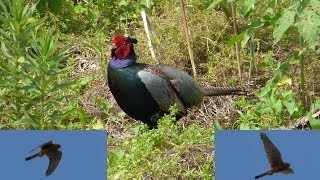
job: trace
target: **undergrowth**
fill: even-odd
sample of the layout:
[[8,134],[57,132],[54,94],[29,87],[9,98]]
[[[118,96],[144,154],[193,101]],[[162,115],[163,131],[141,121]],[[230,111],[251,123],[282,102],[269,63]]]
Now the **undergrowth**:
[[[135,135],[117,146],[109,155],[109,177],[112,179],[143,179],[145,178],[156,179],[213,179],[213,151],[212,147],[214,143],[213,140],[213,129],[208,127],[208,129],[200,127],[197,125],[191,125],[184,129],[175,124],[175,113],[173,108],[170,114],[165,115],[160,121],[158,129],[148,130],[146,126],[138,126],[134,129]],[[111,141],[117,141],[115,139]]]

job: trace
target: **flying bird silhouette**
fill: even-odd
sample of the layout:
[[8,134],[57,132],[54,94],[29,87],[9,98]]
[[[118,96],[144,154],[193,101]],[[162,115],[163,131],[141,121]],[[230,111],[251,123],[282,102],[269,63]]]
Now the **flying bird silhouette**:
[[40,151],[37,153],[25,158],[26,161],[28,161],[32,159],[37,157],[41,157],[45,155],[49,158],[49,163],[48,167],[46,171],[46,176],[47,176],[51,175],[58,165],[62,157],[62,152],[58,149],[62,147],[61,146],[60,144],[53,144],[52,140],[47,142],[30,151],[31,152],[38,148],[40,148]]
[[261,138],[263,142],[265,151],[267,156],[267,158],[271,167],[272,168],[268,171],[259,175],[255,176],[255,180],[256,179],[263,177],[267,175],[271,175],[275,173],[281,173],[279,172],[286,174],[292,174],[294,173],[292,169],[291,170],[290,165],[289,163],[285,163],[282,159],[281,154],[280,152],[267,136],[265,133],[261,132],[260,135]]

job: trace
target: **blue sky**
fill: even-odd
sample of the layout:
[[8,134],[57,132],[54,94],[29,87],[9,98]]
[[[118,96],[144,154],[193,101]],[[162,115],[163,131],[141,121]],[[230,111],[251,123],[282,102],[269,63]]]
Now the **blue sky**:
[[[216,180],[247,180],[254,179],[255,176],[269,170],[270,167],[263,147],[263,144],[260,138],[260,131],[215,131],[215,164]],[[260,179],[267,180],[300,180],[304,179],[311,180],[319,180],[320,156],[320,131],[297,131],[291,130],[289,131],[261,131],[266,133],[270,140],[272,141],[282,154],[282,159],[286,162],[290,163],[295,174],[286,175],[277,173],[271,176],[266,176]]]
[[[106,180],[106,147],[106,131],[0,131],[0,142],[1,146],[0,151],[0,179],[9,180],[68,180]],[[45,174],[49,161],[47,157],[38,157],[29,161],[25,161],[26,157],[38,151],[38,148],[33,152],[29,153],[29,151],[48,141],[53,139],[53,143],[61,144],[62,158],[57,168],[50,176],[46,177]]]

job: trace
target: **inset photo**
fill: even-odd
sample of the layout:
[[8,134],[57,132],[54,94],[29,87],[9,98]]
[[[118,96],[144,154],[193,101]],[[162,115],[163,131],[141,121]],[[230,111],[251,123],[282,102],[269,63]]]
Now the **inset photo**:
[[0,175],[0,179],[26,179],[43,180],[47,179],[58,180],[67,179],[86,180],[90,179],[99,180],[106,180],[107,174],[107,132],[95,130],[89,131],[81,131],[65,130],[61,131],[57,130],[23,130],[17,131],[0,131],[0,139],[1,147],[0,151],[1,155],[0,167],[1,171]]
[[302,179],[315,180],[319,180],[318,169],[320,165],[320,142],[320,132],[318,131],[268,130],[263,130],[259,131],[253,130],[249,131],[233,130],[221,130],[215,132],[215,180],[221,180],[244,179],[248,180],[252,179],[281,180],[297,180]]

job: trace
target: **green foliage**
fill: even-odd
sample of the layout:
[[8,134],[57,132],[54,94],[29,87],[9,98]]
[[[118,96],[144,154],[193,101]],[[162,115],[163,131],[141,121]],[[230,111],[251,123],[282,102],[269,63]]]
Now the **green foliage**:
[[231,10],[228,3],[229,3],[229,0],[213,0],[208,7],[209,11],[210,9],[214,9],[219,5],[224,13],[226,17],[230,18],[231,16]]
[[92,0],[85,4],[81,3],[77,5],[73,5],[73,1],[63,0],[40,0],[38,3],[37,9],[41,15],[47,15],[52,22],[58,21],[60,26],[61,30],[68,32],[85,30],[91,28],[96,27],[97,22],[98,20],[95,12],[93,12],[93,5]]
[[[45,127],[45,124],[53,124],[54,121],[65,118],[69,112],[75,109],[72,105],[62,110],[59,107],[69,98],[70,94],[62,92],[76,83],[76,81],[61,82],[59,79],[64,72],[68,71],[68,68],[63,67],[60,63],[65,57],[68,50],[57,52],[58,45],[57,42],[57,38],[52,36],[49,32],[40,32],[37,34],[38,38],[35,41],[31,42],[31,48],[36,53],[33,55],[26,54],[26,61],[23,65],[24,69],[29,72],[24,74],[24,78],[26,79],[26,86],[22,88],[27,92],[29,99],[25,114],[20,120],[16,121],[16,123],[33,123],[35,127]],[[29,111],[33,109],[36,110],[33,114]]]
[[311,116],[309,118],[310,125],[313,130],[320,130],[320,123],[319,119],[315,118]]
[[[274,45],[278,43],[282,39],[290,41],[292,45],[293,52],[299,52],[298,55],[293,56],[300,61],[298,65],[300,73],[298,77],[300,78],[299,85],[301,90],[299,94],[304,107],[307,108],[306,99],[306,85],[305,81],[306,71],[305,60],[308,54],[311,54],[312,50],[307,48],[318,46],[320,41],[319,37],[320,33],[320,18],[319,14],[320,10],[320,2],[317,0],[313,0],[303,1],[297,0],[290,2],[283,1],[279,3],[278,1],[274,0],[270,1],[266,1],[244,0],[240,8],[240,13],[248,23],[241,33],[230,38],[228,43],[228,47],[233,47],[237,42],[241,42],[243,48],[250,42],[249,46],[250,50],[250,58],[249,77],[250,79],[254,66],[254,55],[256,50],[256,42],[259,42],[259,34],[265,30],[273,29],[273,41]],[[298,38],[292,38],[292,36],[297,36],[297,32],[301,36]],[[216,5],[224,1],[213,1]],[[266,37],[260,37],[262,39],[266,39]],[[241,4],[239,0],[237,4]]]
[[[251,22],[246,28],[244,32],[239,35],[242,38],[231,39],[229,44],[233,44],[241,40],[242,47],[246,44],[250,38],[257,30],[261,28],[265,28],[271,25],[274,27],[273,36],[274,40],[274,44],[278,43],[282,38],[284,34],[288,31],[290,27],[296,27],[300,35],[308,45],[313,46],[319,45],[320,39],[319,40],[320,28],[320,2],[317,0],[313,0],[303,1],[297,0],[293,1],[291,6],[285,8],[281,14],[277,12],[280,7],[278,1],[265,1],[245,0],[242,5],[240,9],[240,13]],[[220,1],[214,1],[214,3],[220,3]],[[261,15],[262,9],[265,13]],[[287,4],[281,3],[285,6]]]
[[228,45],[229,47],[233,46],[236,42],[241,42],[241,46],[244,47],[248,42],[250,38],[254,36],[257,32],[258,31],[264,28],[275,25],[276,21],[280,18],[280,14],[276,12],[278,9],[278,2],[273,0],[271,1],[261,1],[249,0],[245,0],[243,4],[239,6],[241,7],[239,11],[241,16],[242,15],[248,22],[248,24],[243,31],[243,32],[238,35],[236,35],[230,39]]
[[4,14],[0,16],[3,23],[1,29],[1,49],[3,54],[0,65],[0,74],[3,74],[0,78],[1,89],[0,98],[0,114],[5,121],[1,124],[3,128],[29,128],[44,129],[58,127],[63,128],[64,121],[73,113],[78,114],[81,119],[85,120],[84,113],[79,110],[76,102],[69,101],[72,94],[72,87],[76,85],[76,81],[66,81],[62,80],[63,74],[67,74],[72,69],[61,64],[61,62],[66,56],[67,50],[60,52],[58,50],[58,39],[47,31],[37,31],[41,26],[44,19],[38,19],[33,16],[35,5],[31,6],[28,5],[24,6],[23,0],[8,2],[9,7],[0,2]]
[[295,21],[296,11],[299,5],[298,1],[296,1],[296,3],[288,8],[289,9],[284,10],[283,14],[282,15],[276,22],[276,26],[273,33],[274,41],[274,43],[276,43],[280,40],[283,35],[287,30],[294,22]]
[[256,0],[245,0],[243,3],[243,4],[240,9],[240,13],[246,16],[251,13],[253,9],[256,2]]
[[290,26],[295,25],[298,29],[301,36],[307,44],[312,46],[319,45],[320,41],[318,37],[320,34],[320,2],[317,0],[313,0],[305,1],[295,0],[292,5],[285,10],[280,18],[277,20],[275,29],[273,35],[274,39],[274,43],[277,43]]
[[240,100],[233,102],[237,105],[242,108],[242,111],[238,111],[239,115],[240,115],[239,119],[240,129],[247,129],[265,126],[274,128],[284,123],[285,120],[293,120],[298,118],[302,116],[305,112],[302,106],[295,100],[296,94],[289,88],[292,84],[292,79],[284,74],[290,66],[290,61],[288,60],[278,64],[278,66],[274,73],[274,77],[268,81],[264,87],[258,92],[256,94],[258,100],[246,100],[242,97]]
[[[203,153],[209,153],[211,157],[213,142],[212,129],[203,129],[196,125],[192,125],[185,129],[182,129],[173,122],[175,121],[174,114],[177,109],[173,108],[170,113],[162,118],[158,128],[150,131],[144,126],[140,126],[136,132],[135,136],[131,139],[124,142],[115,149],[109,153],[108,164],[109,169],[108,174],[110,179],[142,179],[146,177],[160,179],[213,179],[213,158],[206,159],[203,155]],[[193,165],[189,166],[190,161]]]
[[81,1],[77,4],[70,0],[40,0],[38,4],[37,8],[41,14],[45,14],[49,17],[52,22],[50,23],[58,23],[62,31],[69,32],[77,32],[79,33],[84,30],[90,30],[110,32],[115,30],[124,33],[123,29],[125,29],[129,25],[134,25],[141,20],[139,15],[141,8],[144,8],[145,1],[123,0],[108,0],[86,1]]
[[21,119],[25,111],[22,106],[28,98],[27,93],[23,89],[27,86],[26,79],[23,73],[24,68],[23,64],[25,61],[25,50],[29,45],[29,39],[33,37],[33,31],[36,31],[41,25],[42,21],[32,17],[35,7],[35,5],[30,7],[29,5],[24,6],[23,0],[19,0],[17,1],[12,1],[0,2],[0,5],[3,13],[0,15],[0,19],[2,23],[0,34],[1,42],[1,49],[3,53],[0,64],[0,70],[2,75],[0,79],[2,100],[1,115],[11,120],[16,120]]
[[310,125],[313,130],[320,130],[320,123],[319,119],[312,117],[311,115],[316,112],[319,112],[320,108],[320,99],[318,99],[311,105],[311,109],[309,113],[309,119]]
[[61,0],[39,0],[37,3],[37,11],[38,9],[40,13],[44,13],[48,11],[53,13],[58,14],[62,12],[63,7],[67,6],[71,1]]

